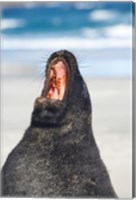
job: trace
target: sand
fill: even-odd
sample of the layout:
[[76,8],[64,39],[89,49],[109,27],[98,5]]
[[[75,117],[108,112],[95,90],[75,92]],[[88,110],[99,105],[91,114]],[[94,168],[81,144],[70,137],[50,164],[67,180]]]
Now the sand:
[[[91,79],[87,78],[86,81],[91,95],[93,110],[93,127],[95,138],[100,150],[102,158],[104,162],[107,167],[109,173],[114,187],[117,193],[120,198],[131,198],[132,182],[131,170],[132,166],[131,160],[132,154],[132,146],[131,142],[132,134],[132,129],[131,96],[132,96],[131,91],[132,91],[131,82],[129,79],[117,79],[113,78],[111,79],[101,78]],[[29,78],[22,78],[18,79],[13,78],[9,79],[2,79],[2,105],[1,148],[1,165],[2,167],[9,153],[13,149],[23,136],[25,129],[29,126],[30,122],[31,113],[33,109],[33,104],[36,97],[40,95],[42,84],[41,80],[33,80]]]

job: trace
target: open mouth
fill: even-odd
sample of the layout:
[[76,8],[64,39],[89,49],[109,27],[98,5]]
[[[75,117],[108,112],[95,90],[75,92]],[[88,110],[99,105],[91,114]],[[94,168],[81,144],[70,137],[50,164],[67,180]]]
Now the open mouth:
[[62,60],[57,60],[51,64],[50,70],[49,73],[49,78],[47,90],[47,94],[46,96],[48,99],[63,100],[65,93],[66,89],[67,77],[67,71],[65,62]]

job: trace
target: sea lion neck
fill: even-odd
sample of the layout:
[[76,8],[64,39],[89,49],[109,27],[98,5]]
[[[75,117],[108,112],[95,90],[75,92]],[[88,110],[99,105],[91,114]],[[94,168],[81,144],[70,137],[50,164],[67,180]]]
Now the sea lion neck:
[[[54,127],[62,125],[74,121],[72,116],[76,116],[73,118],[78,118],[79,110],[83,110],[88,112],[90,109],[90,101],[88,101],[89,97],[87,89],[78,69],[78,65],[75,56],[70,52],[65,50],[61,50],[52,54],[49,58],[46,67],[46,72],[44,86],[42,91],[41,96],[36,99],[32,116],[32,125],[39,127]],[[81,117],[79,117],[84,119],[84,115]]]

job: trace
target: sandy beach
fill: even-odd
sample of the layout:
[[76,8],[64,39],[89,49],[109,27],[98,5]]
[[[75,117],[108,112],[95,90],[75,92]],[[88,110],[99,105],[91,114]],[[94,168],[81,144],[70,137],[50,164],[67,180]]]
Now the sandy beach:
[[[131,198],[132,183],[131,185],[132,178],[131,174],[132,162],[131,158],[132,152],[131,153],[132,148],[131,141],[132,136],[132,132],[131,128],[132,122],[131,115],[132,117],[131,108],[131,95],[132,88],[130,79],[124,78],[121,79],[117,78],[108,79],[104,78],[85,78],[91,97],[93,110],[93,127],[95,138],[100,150],[102,158],[105,164],[106,165],[116,192],[120,198]],[[31,113],[33,109],[33,104],[36,97],[40,95],[41,89],[43,84],[40,79],[34,80],[35,79],[25,78],[12,79],[2,79],[2,124],[1,131],[2,129],[1,140],[1,165],[2,167],[9,153],[13,149],[23,136],[25,130],[29,126],[31,117]]]

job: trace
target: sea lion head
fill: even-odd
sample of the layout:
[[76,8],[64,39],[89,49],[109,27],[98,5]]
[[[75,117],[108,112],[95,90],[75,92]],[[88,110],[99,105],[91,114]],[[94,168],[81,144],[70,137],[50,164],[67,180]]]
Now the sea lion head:
[[[32,114],[32,125],[39,126],[57,126],[61,124],[65,123],[72,120],[73,112],[77,111],[76,110],[76,107],[79,107],[79,110],[82,109],[84,102],[87,106],[89,102],[88,101],[89,96],[86,87],[78,69],[78,66],[77,61],[74,55],[70,52],[66,50],[61,50],[52,54],[49,58],[47,62],[46,69],[46,78],[45,80],[43,89],[40,97],[37,98],[34,105],[34,110]],[[87,100],[82,102],[83,98]],[[86,109],[83,108],[85,111]]]

